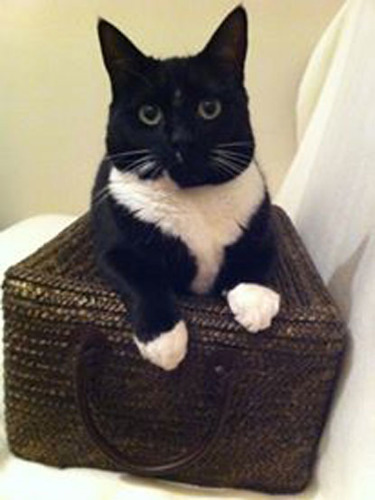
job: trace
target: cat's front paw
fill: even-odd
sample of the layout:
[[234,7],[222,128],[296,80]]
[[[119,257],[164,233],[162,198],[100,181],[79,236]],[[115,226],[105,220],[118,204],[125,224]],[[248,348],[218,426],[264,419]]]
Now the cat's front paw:
[[250,332],[255,333],[261,330],[268,328],[271,324],[273,318],[278,313],[280,305],[280,295],[268,288],[260,285],[255,284],[241,283],[227,293],[227,297],[228,303],[233,313],[236,320],[245,328]]
[[184,358],[187,352],[188,334],[185,323],[181,320],[169,331],[160,333],[158,337],[148,342],[143,342],[135,337],[134,340],[143,358],[147,359],[152,363],[165,370],[172,370],[176,368]]

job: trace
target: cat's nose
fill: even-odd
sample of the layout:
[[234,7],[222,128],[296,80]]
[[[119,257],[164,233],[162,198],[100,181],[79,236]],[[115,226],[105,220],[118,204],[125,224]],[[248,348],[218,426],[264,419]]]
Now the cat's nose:
[[184,127],[178,127],[172,131],[171,138],[171,143],[174,148],[181,151],[182,150],[186,149],[192,142],[192,136],[190,132]]
[[171,138],[171,143],[177,163],[183,164],[189,154],[189,150],[191,146],[192,141],[192,137],[188,130],[184,128],[180,127],[172,131]]

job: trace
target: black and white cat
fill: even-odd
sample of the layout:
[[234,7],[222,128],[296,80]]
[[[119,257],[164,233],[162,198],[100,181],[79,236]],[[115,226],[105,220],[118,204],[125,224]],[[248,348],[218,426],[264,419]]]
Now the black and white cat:
[[159,60],[144,55],[127,38],[108,22],[100,19],[98,28],[103,58],[110,77],[113,98],[110,109],[106,143],[108,152],[100,165],[92,195],[92,220],[97,262],[100,270],[114,289],[129,305],[135,334],[134,339],[142,356],[165,370],[173,370],[183,359],[187,350],[188,332],[176,302],[176,294],[224,294],[237,321],[252,333],[267,328],[279,310],[279,295],[264,285],[274,252],[269,197],[263,178],[253,159],[255,145],[248,112],[248,100],[244,85],[244,67],[247,45],[247,21],[245,9],[237,7],[221,24],[203,50],[197,56]]

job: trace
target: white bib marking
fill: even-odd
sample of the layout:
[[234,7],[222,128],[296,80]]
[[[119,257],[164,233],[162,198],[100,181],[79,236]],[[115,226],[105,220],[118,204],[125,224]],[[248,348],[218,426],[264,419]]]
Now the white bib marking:
[[264,199],[265,191],[263,179],[255,164],[251,164],[245,171],[232,180],[222,184],[180,189],[167,174],[157,180],[140,180],[135,174],[122,172],[113,166],[109,178],[109,189],[114,199],[129,210],[140,220],[156,225],[164,234],[180,238],[195,258],[198,270],[190,289],[197,294],[209,293],[222,264],[225,247],[234,243],[242,234],[241,227],[246,226]]

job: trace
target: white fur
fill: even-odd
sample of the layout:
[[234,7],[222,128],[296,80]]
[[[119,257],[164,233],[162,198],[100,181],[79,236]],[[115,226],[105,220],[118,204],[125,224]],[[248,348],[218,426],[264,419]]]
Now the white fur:
[[188,335],[185,323],[181,320],[176,324],[172,330],[160,334],[156,339],[146,343],[142,343],[138,339],[134,337],[135,342],[142,356],[156,365],[165,370],[174,370],[184,358],[186,354],[187,348]]
[[268,288],[257,284],[241,283],[227,293],[227,297],[228,303],[237,321],[245,328],[251,332],[255,333],[261,330],[268,328],[271,324],[273,317],[278,313],[280,304],[280,295]]
[[154,224],[164,233],[181,239],[196,259],[198,272],[190,287],[192,291],[200,294],[207,293],[214,282],[223,260],[225,247],[235,242],[242,233],[241,226],[245,226],[264,198],[265,190],[263,179],[254,163],[242,173],[232,180],[222,184],[180,189],[167,174],[157,180],[141,180],[134,174],[121,172],[113,166],[109,178],[109,188],[112,195],[117,202],[134,212],[134,216],[145,222]]

